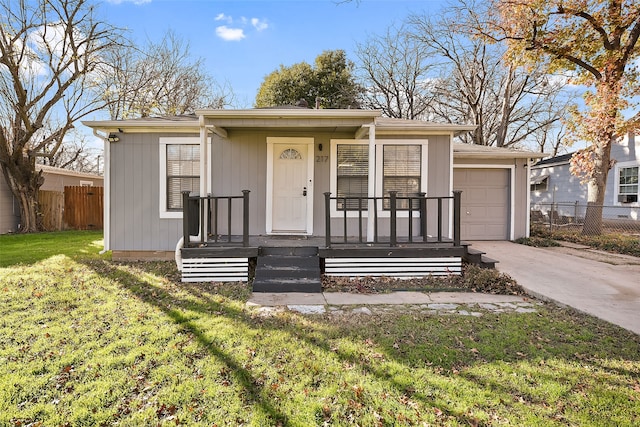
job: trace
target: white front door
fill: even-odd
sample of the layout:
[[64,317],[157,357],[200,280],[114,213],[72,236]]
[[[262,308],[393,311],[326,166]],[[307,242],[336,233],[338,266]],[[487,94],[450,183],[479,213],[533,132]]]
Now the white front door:
[[[289,142],[281,142],[270,144],[270,154],[271,188],[267,190],[271,197],[270,215],[267,215],[267,231],[272,233],[293,234],[311,234],[312,208],[313,192],[312,194],[313,143],[312,139],[305,138],[305,143],[296,143],[299,138],[291,138]],[[269,225],[269,216],[271,220]]]

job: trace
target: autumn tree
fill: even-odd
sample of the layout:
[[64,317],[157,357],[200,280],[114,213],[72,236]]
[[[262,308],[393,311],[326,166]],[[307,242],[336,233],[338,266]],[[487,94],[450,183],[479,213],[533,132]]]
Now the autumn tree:
[[476,15],[479,33],[496,40],[508,43],[508,57],[512,62],[533,65],[543,65],[548,72],[564,71],[571,74],[573,82],[584,86],[587,90],[584,100],[587,108],[576,112],[571,127],[575,136],[592,144],[572,157],[572,171],[588,182],[588,204],[583,233],[588,234],[600,234],[602,230],[602,208],[608,173],[612,165],[610,155],[612,145],[632,128],[621,112],[631,106],[631,99],[639,94],[637,61],[640,55],[638,40],[640,36],[640,3],[636,0],[557,0],[549,1],[527,0],[491,0],[488,8],[489,20]]
[[0,170],[20,207],[22,232],[38,231],[37,194],[44,178],[35,168],[36,158],[43,157],[53,158],[62,146],[66,135],[80,118],[105,107],[105,102],[96,90],[97,71],[109,65],[103,61],[108,52],[121,46],[121,33],[116,28],[97,19],[93,6],[82,0],[0,0]]
[[254,105],[259,108],[287,105],[294,105],[301,99],[305,99],[310,107],[316,105],[320,108],[359,108],[362,89],[355,80],[354,73],[354,64],[346,58],[346,53],[342,50],[324,51],[317,57],[313,66],[305,62],[298,63],[291,66],[282,65],[276,70],[266,76],[258,91]]
[[159,42],[151,42],[141,47],[130,45],[109,53],[109,67],[104,68],[102,78],[99,82],[111,119],[122,119],[155,116],[179,115],[192,113],[199,108],[222,108],[234,101],[233,91],[226,85],[219,84],[205,70],[203,59],[191,57],[189,43],[170,30]]

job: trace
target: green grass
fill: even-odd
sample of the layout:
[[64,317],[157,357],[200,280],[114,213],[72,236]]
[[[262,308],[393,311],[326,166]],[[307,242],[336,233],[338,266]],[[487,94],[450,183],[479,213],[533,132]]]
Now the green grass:
[[245,306],[249,293],[246,286],[234,284],[179,284],[173,263],[117,263],[94,256],[87,258],[56,255],[34,263],[0,268],[0,426],[184,425],[207,426],[410,425],[638,425],[640,421],[640,337],[590,317],[550,305],[541,306],[538,313],[486,313],[481,317],[421,314],[414,311],[395,310],[385,315],[303,316],[287,311],[268,314]]
[[[101,258],[100,252],[103,248],[103,236],[101,231],[72,231],[50,232],[27,234],[10,234],[0,235],[0,268],[18,264],[29,265],[42,261],[54,255],[65,255],[73,259],[82,258]],[[102,257],[106,259],[107,255]]]

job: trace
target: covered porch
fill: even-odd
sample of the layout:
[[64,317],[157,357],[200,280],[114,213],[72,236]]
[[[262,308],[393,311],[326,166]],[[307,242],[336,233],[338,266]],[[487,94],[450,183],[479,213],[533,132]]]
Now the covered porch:
[[[183,246],[181,250],[183,267],[183,281],[248,281],[251,269],[255,266],[254,291],[283,292],[320,292],[320,274],[348,277],[381,276],[408,278],[438,275],[460,274],[463,260],[493,268],[494,261],[483,258],[481,253],[470,248],[467,243],[460,240],[461,192],[455,191],[451,196],[429,197],[423,193],[410,197],[398,197],[394,191],[387,197],[335,197],[325,192],[325,233],[314,235],[257,235],[251,233],[249,218],[251,206],[250,191],[244,190],[241,195],[203,196],[183,192]],[[331,214],[330,205],[337,202],[344,206],[356,206],[353,210],[344,209],[342,217],[337,221]],[[375,208],[371,221],[367,216],[367,208],[371,205],[382,208],[387,206],[388,215],[378,215]],[[424,232],[430,227],[427,221],[434,219],[437,232],[431,235]],[[452,223],[452,236],[445,235],[444,224]],[[372,230],[367,233],[367,226],[372,226]]]

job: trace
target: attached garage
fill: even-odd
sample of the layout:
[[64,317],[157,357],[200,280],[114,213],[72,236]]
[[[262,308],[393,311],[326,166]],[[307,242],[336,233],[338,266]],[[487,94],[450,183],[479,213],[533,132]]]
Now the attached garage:
[[464,144],[454,144],[453,179],[453,189],[462,191],[461,204],[461,238],[466,241],[481,240],[512,240],[529,235],[529,213],[530,209],[529,184],[529,164],[537,159],[542,158],[545,154],[519,150]]
[[453,189],[462,191],[461,204],[462,208],[461,217],[461,238],[465,240],[508,240],[511,236],[511,215],[510,202],[511,196],[510,169],[502,168],[454,168]]

